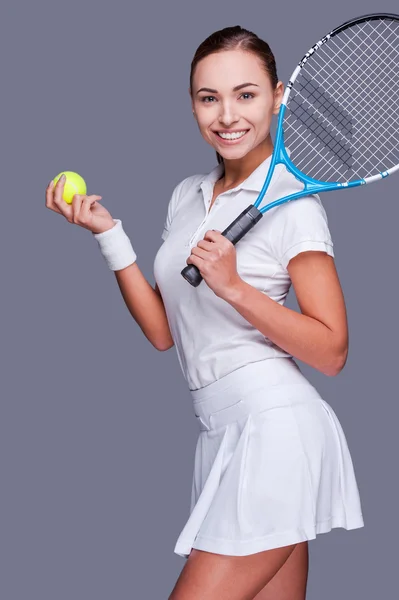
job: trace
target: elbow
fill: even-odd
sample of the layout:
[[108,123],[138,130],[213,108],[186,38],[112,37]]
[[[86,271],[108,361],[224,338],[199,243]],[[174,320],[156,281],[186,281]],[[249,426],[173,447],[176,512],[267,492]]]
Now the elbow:
[[338,353],[334,353],[334,356],[329,365],[327,369],[324,369],[324,374],[328,376],[335,376],[339,374],[343,369],[346,363],[348,355],[348,347],[346,346],[344,350]]
[[156,348],[158,351],[162,351],[163,352],[170,349],[170,348],[174,346],[174,343],[171,344],[167,346],[156,346]]
[[163,352],[170,349],[170,348],[174,346],[174,342],[172,338],[169,338],[171,339],[161,341],[153,345],[159,351]]

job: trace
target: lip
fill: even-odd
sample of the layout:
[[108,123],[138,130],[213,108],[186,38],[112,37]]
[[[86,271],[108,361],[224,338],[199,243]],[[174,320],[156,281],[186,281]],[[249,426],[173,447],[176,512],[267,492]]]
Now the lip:
[[[245,137],[249,131],[248,129],[245,134],[239,138],[235,140],[228,140],[224,139],[218,135],[218,132],[216,131],[213,132],[218,141],[218,143],[220,143],[224,145],[234,145],[240,143]],[[231,130],[226,132],[226,131],[221,130],[221,133],[231,133],[243,131],[243,129],[238,129],[240,130]]]
[[237,129],[228,129],[214,130],[214,132],[219,133],[235,133],[243,131],[248,131],[248,129],[246,128],[241,128]]

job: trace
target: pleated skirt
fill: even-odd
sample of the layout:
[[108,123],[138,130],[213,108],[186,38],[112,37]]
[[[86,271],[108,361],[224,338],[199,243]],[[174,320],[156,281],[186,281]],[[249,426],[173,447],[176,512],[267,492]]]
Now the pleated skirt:
[[193,548],[221,554],[240,556],[314,539],[317,535],[338,527],[349,530],[364,526],[360,497],[352,460],[345,435],[335,412],[305,377],[292,358],[276,358],[249,363],[205,387],[191,391],[194,413],[199,425],[199,433],[195,453],[189,516],[177,540],[174,552],[186,559]]

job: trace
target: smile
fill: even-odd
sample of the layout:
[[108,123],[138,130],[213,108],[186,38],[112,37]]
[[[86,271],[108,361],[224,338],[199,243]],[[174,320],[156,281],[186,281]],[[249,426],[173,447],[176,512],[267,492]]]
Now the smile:
[[248,132],[248,130],[244,130],[240,132],[230,133],[224,133],[214,132],[215,134],[222,143],[230,145],[233,144],[238,143]]

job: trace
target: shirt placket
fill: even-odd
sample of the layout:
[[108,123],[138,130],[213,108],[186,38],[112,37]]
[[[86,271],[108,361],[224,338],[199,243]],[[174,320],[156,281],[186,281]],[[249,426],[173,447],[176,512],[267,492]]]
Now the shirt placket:
[[209,212],[209,208],[210,204],[213,193],[213,186],[208,185],[206,189],[206,193],[203,194],[203,201],[205,209],[205,213],[204,218],[190,238],[186,245],[189,247],[191,247],[196,244],[203,228],[206,223],[213,217],[216,211],[220,205],[222,201],[224,196],[230,193],[235,190],[229,190],[223,193],[218,196]]

